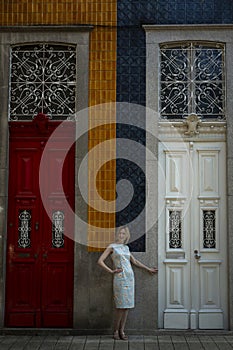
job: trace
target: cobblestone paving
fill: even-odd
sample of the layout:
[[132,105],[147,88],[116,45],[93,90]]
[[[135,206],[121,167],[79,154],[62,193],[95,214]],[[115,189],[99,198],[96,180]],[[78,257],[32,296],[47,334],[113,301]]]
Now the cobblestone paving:
[[0,350],[174,350],[184,350],[189,349],[193,350],[204,349],[217,350],[219,349],[224,350],[233,349],[233,335],[169,335],[147,336],[129,336],[129,341],[115,341],[109,336],[61,336],[47,335],[43,336],[39,335],[0,335]]

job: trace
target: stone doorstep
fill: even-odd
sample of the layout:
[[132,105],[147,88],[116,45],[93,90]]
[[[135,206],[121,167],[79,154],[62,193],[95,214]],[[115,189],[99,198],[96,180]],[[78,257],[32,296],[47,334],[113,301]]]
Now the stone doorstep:
[[[59,328],[6,328],[2,327],[4,328],[0,328],[0,335],[33,335],[46,336],[50,335],[61,336],[95,336],[99,337],[112,335],[112,331],[108,329],[109,330],[93,330],[85,329],[81,330],[77,329]],[[147,331],[133,330],[127,329],[126,331],[129,336],[135,337],[162,336],[209,336],[233,336],[233,331],[223,330],[182,330],[162,329]]]

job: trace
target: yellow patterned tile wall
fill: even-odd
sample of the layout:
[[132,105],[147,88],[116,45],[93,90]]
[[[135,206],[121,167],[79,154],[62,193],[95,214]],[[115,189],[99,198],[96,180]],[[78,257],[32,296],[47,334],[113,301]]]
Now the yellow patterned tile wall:
[[[117,17],[117,0],[2,0],[0,3],[0,25],[4,26],[17,25],[63,25],[90,24],[94,25],[94,29],[91,34],[90,43],[89,99],[89,106],[93,106],[104,103],[116,101],[116,55],[117,35],[116,31]],[[89,250],[97,250],[101,249],[112,241],[114,233],[115,221],[114,206],[113,202],[115,198],[115,168],[116,166],[115,159],[116,152],[114,140],[109,146],[104,146],[103,141],[115,138],[116,133],[115,122],[116,118],[114,109],[109,115],[108,113],[104,116],[94,112],[90,112],[89,117],[89,127],[94,129],[89,131],[89,151],[98,144],[102,144],[101,150],[93,151],[89,158],[89,198],[90,204],[88,212],[88,216],[89,224],[94,228],[89,230],[88,238],[89,246]],[[96,178],[93,178],[93,170],[95,166],[96,159],[104,159],[106,156],[112,160],[101,166]],[[104,125],[97,127],[99,118],[104,121]],[[96,196],[95,185],[98,193],[100,197]],[[102,232],[106,229],[107,233]]]

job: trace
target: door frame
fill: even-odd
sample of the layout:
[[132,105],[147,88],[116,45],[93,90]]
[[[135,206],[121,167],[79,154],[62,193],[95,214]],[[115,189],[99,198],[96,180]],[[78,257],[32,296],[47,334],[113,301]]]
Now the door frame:
[[[10,51],[11,45],[22,44],[22,43],[49,42],[75,45],[77,56],[77,103],[76,107],[77,111],[81,110],[88,107],[88,94],[89,48],[90,33],[94,27],[90,26],[74,25],[76,26],[24,26],[2,27],[0,35],[1,48],[0,53],[0,63],[1,67],[0,72],[1,91],[0,98],[1,113],[0,124],[0,181],[1,185],[0,194],[0,255],[1,259],[0,268],[0,328],[4,328],[5,302],[5,286],[6,264],[6,245],[8,194],[8,164],[9,140],[8,123],[9,87]],[[88,147],[87,135],[84,135],[79,143],[79,150],[76,146],[75,157],[75,167],[78,168],[84,155],[86,154]],[[78,184],[78,180],[76,175],[75,180],[75,203],[79,205],[79,209],[82,213],[82,217],[87,221],[87,205],[79,201]],[[73,323],[75,328],[80,323],[79,316],[80,305],[78,299],[74,297]],[[80,246],[75,242],[74,268],[77,272],[82,257],[80,251]],[[74,295],[77,295],[79,286],[77,282],[77,277],[74,271]],[[88,118],[86,122],[88,125]]]
[[[233,240],[233,218],[232,214],[233,206],[233,122],[232,118],[233,112],[233,100],[230,93],[233,89],[233,67],[232,63],[233,49],[233,25],[221,24],[212,25],[203,24],[185,25],[143,25],[146,35],[147,63],[146,66],[146,91],[146,104],[148,108],[147,123],[147,130],[151,130],[157,136],[157,140],[152,139],[148,133],[147,138],[147,147],[154,150],[155,154],[158,155],[158,143],[162,137],[165,131],[167,131],[171,138],[174,123],[168,123],[167,127],[163,125],[166,130],[161,131],[159,115],[159,97],[160,99],[159,78],[160,74],[159,67],[159,56],[160,44],[184,41],[203,41],[220,42],[225,44],[225,65],[227,73],[226,78],[226,123],[216,136],[221,138],[222,133],[226,134],[227,174],[227,217],[228,245],[228,270],[229,302],[228,306],[229,322],[229,329],[233,331],[233,256],[232,252]],[[153,191],[156,193],[157,189],[156,185],[158,180],[158,164],[152,164],[149,158],[146,161],[146,173],[150,176],[153,172],[154,180],[154,187]],[[159,216],[157,199],[151,200],[150,210],[147,214],[147,222],[150,222],[152,215]],[[158,228],[155,224],[150,233],[158,240]],[[217,130],[218,122],[212,126],[212,131]],[[206,131],[211,129],[212,122],[206,125]],[[158,258],[159,250],[155,253]],[[154,293],[158,296],[158,289]],[[152,113],[153,118],[149,117]]]

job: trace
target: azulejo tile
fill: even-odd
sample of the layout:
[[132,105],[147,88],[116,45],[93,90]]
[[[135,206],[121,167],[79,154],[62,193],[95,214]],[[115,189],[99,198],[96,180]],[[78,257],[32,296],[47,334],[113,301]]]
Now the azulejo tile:
[[[225,23],[233,23],[233,4],[232,0],[139,0],[118,0],[117,5],[117,21],[118,25],[117,38],[117,101],[145,105],[146,97],[146,49],[145,34],[142,28],[142,24],[172,24]],[[136,215],[138,208],[141,210],[145,203],[145,180],[136,170],[132,172],[131,181],[137,188],[137,198],[134,198],[134,202],[124,211],[116,215],[117,224],[125,222]],[[121,125],[117,127],[117,138],[126,137],[141,143],[145,145],[145,133],[141,132],[136,129],[124,127]],[[118,180],[127,176],[128,168],[134,166],[120,159],[118,163],[117,176]],[[145,238],[144,236],[137,239],[130,245],[132,250],[141,251],[145,251]],[[143,224],[145,223],[140,222],[139,227],[144,233]],[[142,185],[138,184],[138,176]],[[138,117],[134,116],[135,119],[138,123]],[[127,110],[124,117],[127,118]]]

